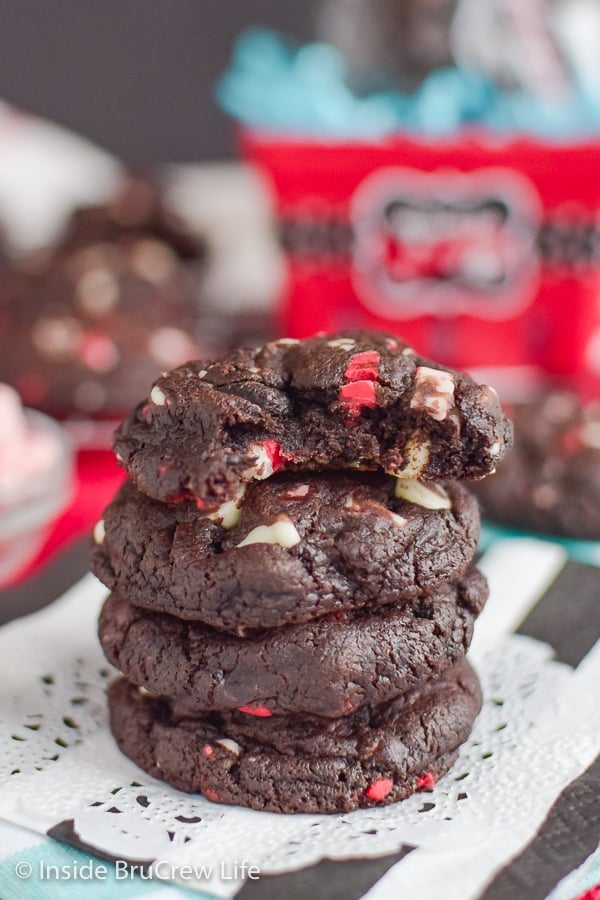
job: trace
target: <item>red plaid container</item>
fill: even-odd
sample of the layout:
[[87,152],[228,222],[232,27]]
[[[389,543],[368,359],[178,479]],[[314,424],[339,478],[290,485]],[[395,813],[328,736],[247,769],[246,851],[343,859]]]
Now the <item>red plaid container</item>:
[[293,337],[349,327],[375,327],[401,333],[423,353],[454,367],[538,366],[552,375],[586,380],[589,392],[600,385],[600,143],[557,145],[526,139],[509,141],[484,135],[427,142],[403,136],[371,143],[323,143],[274,137],[247,131],[242,136],[245,157],[263,170],[270,182],[282,240],[288,258],[288,280],[281,310],[281,330]]

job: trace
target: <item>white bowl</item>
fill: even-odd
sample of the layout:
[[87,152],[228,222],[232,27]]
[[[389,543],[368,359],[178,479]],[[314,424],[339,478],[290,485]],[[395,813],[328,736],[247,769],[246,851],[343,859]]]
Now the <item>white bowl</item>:
[[15,494],[6,500],[0,499],[0,586],[4,586],[14,579],[33,558],[42,545],[54,521],[72,499],[74,486],[73,471],[73,453],[70,443],[60,426],[52,419],[38,412],[25,410],[29,426],[33,431],[51,436],[56,442],[59,451],[49,468],[22,485],[17,485]]

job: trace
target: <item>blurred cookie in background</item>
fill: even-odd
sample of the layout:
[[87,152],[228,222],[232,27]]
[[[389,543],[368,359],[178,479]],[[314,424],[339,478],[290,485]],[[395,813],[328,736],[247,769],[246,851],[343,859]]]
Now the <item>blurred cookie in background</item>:
[[182,261],[199,262],[206,257],[206,247],[203,241],[189,230],[179,217],[165,206],[160,190],[152,181],[140,176],[131,176],[121,186],[107,204],[82,207],[73,211],[57,252],[68,253],[94,244],[105,243],[127,245],[142,239],[148,240],[153,239],[165,245]]
[[496,473],[483,482],[472,483],[471,488],[480,500],[484,513],[489,519],[498,523],[545,534],[588,540],[600,540],[600,402],[582,403],[576,395],[567,391],[549,390],[542,396],[526,402],[511,404],[508,411],[514,423],[514,447],[512,453],[499,465]]
[[35,254],[25,262],[18,290],[10,290],[1,300],[0,378],[16,387],[25,403],[61,417],[77,414],[104,417],[119,417],[157,374],[201,353],[217,352],[220,348],[205,347],[199,338],[202,282],[206,252],[205,245],[164,208],[157,190],[149,182],[130,180],[108,204],[74,211],[63,237],[51,252]]

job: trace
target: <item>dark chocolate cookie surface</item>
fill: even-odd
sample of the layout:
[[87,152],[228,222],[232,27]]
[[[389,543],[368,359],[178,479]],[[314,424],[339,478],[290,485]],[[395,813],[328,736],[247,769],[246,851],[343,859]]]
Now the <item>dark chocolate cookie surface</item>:
[[485,481],[472,486],[489,518],[501,523],[542,533],[574,538],[600,540],[600,403],[583,405],[574,394],[554,391],[537,400],[512,406],[515,428],[515,445],[511,454],[499,467],[497,473]]
[[59,254],[68,254],[86,247],[101,244],[124,244],[137,241],[141,238],[154,240],[170,248],[181,261],[200,261],[206,256],[206,247],[203,241],[196,235],[165,205],[160,186],[147,178],[130,175],[122,183],[111,199],[104,205],[78,207],[72,214],[61,238],[58,250]]
[[461,484],[431,485],[400,481],[380,473],[328,473],[284,473],[247,485],[244,496],[209,515],[199,512],[193,503],[164,504],[145,497],[128,481],[105,512],[92,552],[92,569],[106,585],[140,606],[203,622],[219,629],[243,634],[246,630],[306,621],[335,611],[416,600],[442,583],[462,575],[474,555],[479,532],[479,514],[476,500]]
[[487,596],[487,584],[481,574],[473,569],[455,584],[445,584],[413,608],[388,606],[376,612],[337,613],[313,622],[266,630],[245,639],[226,634],[196,623],[187,623],[168,615],[145,612],[114,593],[106,602],[100,617],[99,635],[106,656],[128,679],[155,695],[164,695],[184,708],[190,716],[212,710],[245,709],[249,715],[264,717],[298,712],[328,717],[344,716],[367,704],[380,704],[412,688],[464,656],[471,640],[474,621]]
[[194,499],[200,508],[212,509],[233,498],[242,483],[267,477],[280,469],[324,469],[379,468],[407,478],[441,479],[480,478],[492,471],[511,445],[511,427],[493,390],[420,357],[398,338],[377,332],[358,331],[297,341],[282,338],[257,350],[238,350],[213,363],[191,362],[157,380],[146,401],[140,404],[118,430],[115,440],[116,454],[138,487],[148,495],[163,501]]
[[284,719],[254,719],[241,713],[214,713],[196,719],[183,716],[166,701],[147,697],[122,678],[109,687],[111,728],[121,750],[148,773],[187,792],[199,792],[214,802],[229,803],[275,812],[334,813],[396,802],[419,790],[430,790],[455,760],[458,747],[467,739],[482,703],[478,679],[468,664],[464,661],[412,692],[380,706],[362,709],[353,715],[334,720],[295,716]]

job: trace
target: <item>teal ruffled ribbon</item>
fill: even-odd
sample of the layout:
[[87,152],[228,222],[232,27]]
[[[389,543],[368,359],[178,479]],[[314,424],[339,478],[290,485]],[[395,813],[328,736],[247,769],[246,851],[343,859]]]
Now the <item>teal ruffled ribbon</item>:
[[337,51],[328,45],[316,43],[297,46],[268,30],[253,29],[243,33],[236,43],[231,64],[217,85],[217,98],[222,108],[240,122],[257,129],[300,136],[336,139],[377,139],[398,131],[428,137],[448,135],[477,123],[498,134],[526,134],[554,140],[590,137],[600,133],[600,90],[593,95],[578,87],[566,102],[545,103],[523,92],[503,92],[482,73],[453,68],[437,70],[410,96],[392,90],[358,98],[346,85],[344,61]]

